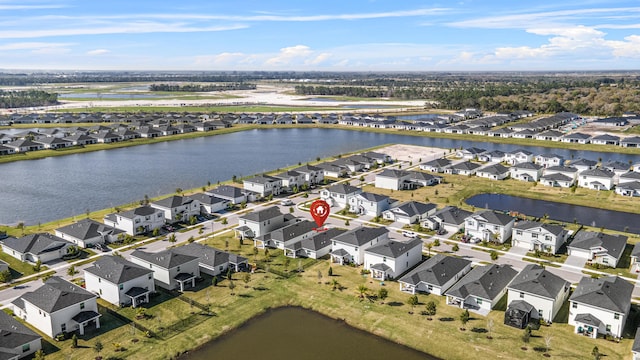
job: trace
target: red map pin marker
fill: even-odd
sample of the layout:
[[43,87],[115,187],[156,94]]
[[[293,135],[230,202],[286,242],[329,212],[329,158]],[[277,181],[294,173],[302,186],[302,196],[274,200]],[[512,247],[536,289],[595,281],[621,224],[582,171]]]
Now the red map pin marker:
[[324,223],[329,215],[330,211],[330,206],[326,201],[318,199],[313,202],[310,207],[310,211],[311,215],[318,226],[320,229]]

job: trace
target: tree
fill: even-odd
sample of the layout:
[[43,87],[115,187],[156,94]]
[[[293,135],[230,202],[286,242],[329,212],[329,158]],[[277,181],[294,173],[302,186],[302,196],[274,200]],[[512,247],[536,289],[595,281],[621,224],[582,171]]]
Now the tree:
[[489,339],[493,339],[492,338],[491,334],[492,330],[494,324],[493,319],[489,319],[488,318],[486,327],[488,332],[487,338]]
[[265,262],[268,262],[269,260],[269,252],[268,248],[265,247],[264,250],[264,254]]
[[45,354],[43,350],[41,349],[37,350],[34,355],[34,360],[44,360],[45,358]]
[[232,278],[233,273],[230,267],[227,270],[226,277],[228,280],[232,280],[233,276]]
[[367,294],[369,291],[369,289],[363,284],[362,284],[357,287],[357,289],[358,295],[360,299],[364,299],[364,298]]
[[349,226],[350,224],[349,220],[347,220],[349,219],[345,220],[345,226]]
[[168,240],[169,242],[174,243],[178,240],[177,239],[175,233],[173,233],[169,236]]
[[437,306],[435,302],[432,300],[433,301],[429,301],[426,306],[426,315],[430,317],[436,315],[437,310]]
[[155,237],[157,237],[159,234],[159,228],[155,228],[152,232],[152,236]]
[[333,272],[332,267],[329,267],[328,272],[328,276],[331,277],[333,276]]
[[215,275],[212,279],[212,286],[216,287],[218,283],[218,277],[216,276]]
[[256,247],[253,248],[254,261],[257,261],[257,256],[259,252],[258,248]]
[[419,304],[419,300],[417,296],[418,295],[411,295],[407,300],[407,304],[411,306],[412,308],[411,314],[412,312],[413,314],[413,308],[414,310],[415,306]]
[[183,189],[179,187],[175,189],[175,192],[178,194],[182,194],[183,190]]
[[522,336],[522,340],[525,345],[529,343],[531,335],[531,327],[527,325],[527,326],[524,330],[524,332]]
[[0,272],[0,282],[5,283],[9,283],[11,280],[11,273],[9,270],[5,270]]
[[72,265],[67,269],[67,275],[71,276],[72,281],[74,277],[77,272],[75,267],[76,266]]
[[318,284],[322,283],[322,280],[323,276],[321,271],[319,269],[317,272],[318,283],[320,283]]
[[195,240],[194,236],[190,236],[187,241],[189,243],[193,243]]
[[289,211],[290,213],[294,213],[294,208],[292,205],[290,208],[289,206]]
[[73,348],[77,348],[78,346],[78,339],[76,334],[74,333],[72,337],[72,343],[71,347]]
[[493,249],[490,253],[490,257],[492,261],[494,261],[498,259],[498,253],[494,250]]
[[194,225],[196,224],[197,220],[196,216],[191,216],[189,220],[189,224],[193,226]]
[[433,246],[438,247],[440,246],[440,240],[436,238],[433,242]]
[[468,321],[469,321],[470,317],[470,315],[468,309],[465,309],[460,315],[459,319],[462,325],[461,330],[465,330],[465,326]]
[[16,226],[17,229],[21,230],[23,237],[24,235],[25,226],[24,222],[19,222]]
[[332,279],[331,284],[332,286],[332,290],[336,291],[335,290],[340,288],[340,284],[339,283],[336,279]]
[[228,221],[226,217],[222,219],[221,224],[223,225],[227,225],[228,223]]
[[251,278],[251,274],[247,272],[246,272],[243,277],[243,281],[245,284],[245,288],[247,287],[249,282],[250,282]]
[[100,353],[103,349],[103,344],[98,340],[97,340],[93,348],[95,352],[99,355]]
[[229,289],[231,293],[229,294],[234,295],[235,284],[234,283],[232,280],[230,280],[228,286]]
[[430,242],[425,245],[428,250],[428,255],[430,258],[430,253],[432,248],[433,248],[434,245],[433,242]]
[[592,357],[593,355],[594,360],[600,360],[601,358],[601,354],[600,354],[598,346],[594,346],[594,347],[591,352]]
[[385,288],[380,288],[378,292],[378,297],[379,299],[384,301],[388,296],[388,290]]
[[458,244],[454,244],[452,248],[452,251],[456,252],[460,249],[459,248]]
[[550,349],[550,345],[552,340],[552,336],[550,334],[546,334],[544,338],[545,348],[545,352],[548,353]]
[[289,265],[290,267],[290,258],[288,257],[286,257],[284,261],[283,265],[285,269],[285,272],[289,271],[288,270]]
[[33,270],[36,272],[40,272],[41,270],[42,261],[39,259],[38,259],[33,267]]

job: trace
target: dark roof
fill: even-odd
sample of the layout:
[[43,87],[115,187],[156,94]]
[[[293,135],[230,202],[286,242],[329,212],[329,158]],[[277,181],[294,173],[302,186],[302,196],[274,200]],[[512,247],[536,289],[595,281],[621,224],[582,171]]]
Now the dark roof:
[[90,267],[84,270],[105,280],[115,284],[119,284],[141,277],[154,272],[152,270],[148,269],[117,256],[102,256]]
[[549,272],[538,264],[529,264],[517,275],[508,287],[508,289],[534,294],[546,298],[555,299],[560,292],[569,287],[570,283],[562,278]]
[[418,246],[422,247],[422,239],[415,238],[407,242],[403,242],[397,241],[392,240],[385,243],[379,245],[373,246],[365,250],[365,252],[388,257],[395,258]]
[[229,201],[229,200],[218,197],[204,193],[198,193],[190,195],[189,196],[189,197],[201,203],[201,204],[210,205],[216,204],[222,202]]
[[461,162],[451,166],[452,169],[462,170],[466,170],[469,171],[474,170],[480,167],[482,165],[468,161],[464,161],[466,162]]
[[564,166],[561,165],[557,166],[552,166],[547,168],[546,171],[547,172],[552,172],[550,171],[559,172],[563,172],[574,173],[578,171],[578,169],[570,166]]
[[294,170],[300,173],[305,173],[321,171],[322,170],[320,167],[309,165],[304,165],[302,166],[294,169]]
[[630,308],[631,298],[634,287],[634,285],[619,277],[615,276],[609,276],[600,278],[583,277],[570,298],[570,300],[576,302],[619,313],[627,314]]
[[274,206],[261,210],[255,211],[244,215],[240,217],[240,219],[257,222],[260,222],[275,218],[282,215],[279,208],[275,206]]
[[16,238],[10,237],[0,241],[5,246],[20,253],[31,253],[36,255],[47,252],[59,249],[64,246],[70,244],[70,243],[56,236],[46,233],[36,233],[27,235],[20,238]]
[[593,315],[588,313],[585,313],[581,314],[577,314],[575,317],[575,322],[579,322],[580,323],[594,326],[599,328],[600,327],[604,327],[604,323],[599,319]]
[[361,226],[357,228],[349,231],[348,231],[333,238],[334,241],[348,244],[357,246],[361,246],[366,243],[390,231],[383,227],[365,227]]
[[331,240],[336,237],[346,232],[347,230],[335,228],[328,229],[317,234],[310,238],[304,239],[301,242],[301,248],[316,251],[331,245]]
[[244,180],[244,182],[251,183],[264,184],[272,182],[279,181],[279,179],[266,175],[261,175],[248,179]]
[[385,195],[378,194],[366,192],[363,192],[358,195],[364,198],[369,201],[379,203],[377,202],[388,201],[389,197]]
[[580,176],[590,176],[608,178],[612,178],[616,175],[611,171],[606,169],[597,168],[586,170],[585,170],[580,173]]
[[103,224],[88,218],[85,218],[75,223],[56,229],[59,232],[78,239],[84,240],[93,238],[107,234],[115,234],[124,233],[124,231]]
[[162,211],[149,206],[140,206],[140,207],[124,212],[116,214],[123,217],[131,219],[135,217],[136,216],[148,216],[154,214],[159,211]]
[[520,162],[522,163],[518,163],[512,166],[512,168],[520,169],[524,169],[537,170],[541,169],[543,167],[541,165],[530,162]]
[[564,136],[564,138],[573,139],[586,139],[584,140],[591,138],[591,135],[586,134],[577,132],[576,133],[568,134]]
[[534,221],[519,221],[515,224],[514,229],[523,230],[528,230],[539,227],[555,235],[559,235],[566,231],[563,227],[559,225],[543,223]]
[[501,213],[496,212],[491,210],[481,210],[470,216],[481,218],[488,223],[493,224],[506,225],[515,220],[515,218],[507,214]]
[[411,174],[408,172],[403,170],[391,169],[384,169],[383,171],[375,175],[378,176],[392,178],[400,178],[409,176]]
[[441,219],[442,223],[449,224],[459,225],[463,223],[468,216],[472,215],[472,213],[468,211],[458,208],[454,206],[448,206],[436,212],[433,216],[434,217]]
[[495,164],[486,167],[482,169],[478,170],[478,172],[483,172],[494,175],[504,174],[508,172],[509,172],[509,168],[506,167],[500,164]]
[[344,194],[349,194],[362,191],[361,189],[353,186],[342,183],[328,187],[327,191],[335,193]]
[[423,203],[414,201],[410,201],[401,204],[395,208],[405,213],[410,217],[412,216],[424,214],[436,208],[436,204],[427,203]]
[[[25,344],[37,339],[41,339],[41,337],[21,323],[3,311],[0,311],[0,335],[1,343],[0,347],[11,349],[20,347]],[[12,357],[16,355],[13,353]]]
[[572,166],[585,166],[592,167],[596,165],[597,165],[597,161],[588,159],[581,158],[569,162],[569,165]]
[[154,205],[170,209],[192,203],[194,201],[190,197],[184,196],[186,197],[175,195],[165,198],[151,203]]
[[620,139],[620,137],[608,134],[603,134],[601,135],[593,136],[592,141],[595,140],[614,141],[619,141]]
[[630,171],[620,175],[620,179],[635,179],[640,180],[640,172],[636,172]]
[[176,267],[194,260],[199,258],[196,256],[187,255],[183,254],[179,251],[175,251],[175,249],[169,249],[156,253],[150,253],[143,251],[139,250],[135,250],[130,256],[135,257],[166,269],[170,269]]
[[504,265],[492,264],[487,266],[478,266],[473,269],[451,288],[446,294],[465,299],[469,296],[474,296],[482,299],[493,300],[498,296],[513,279],[517,275],[517,271],[513,269],[510,265]]
[[96,295],[70,282],[54,276],[47,280],[44,285],[32,292],[27,292],[19,298],[28,302],[48,313],[54,312],[96,297]]
[[449,160],[444,158],[439,158],[422,164],[421,165],[432,167],[444,167],[449,165],[453,162]]
[[285,242],[302,235],[313,231],[317,227],[316,223],[308,220],[303,220],[281,228],[274,230],[270,233],[272,240],[283,241]]
[[547,175],[543,175],[542,178],[546,180],[561,181],[571,181],[574,179],[562,173],[554,173]]
[[[174,252],[181,254],[198,258],[199,263],[212,267],[216,267],[224,264],[230,261],[231,253],[220,250],[219,249],[194,242],[186,245],[173,248]],[[246,261],[247,259],[238,255],[235,261],[242,262]]]
[[439,286],[443,285],[449,281],[471,264],[471,261],[453,256],[446,256],[442,254],[437,254],[424,262],[399,280],[399,281],[415,285],[421,282]]
[[240,188],[233,186],[226,185],[222,185],[218,187],[206,192],[217,197],[230,198],[238,198],[243,196],[244,190]]
[[573,240],[569,246],[580,249],[588,250],[594,247],[601,247],[607,250],[607,253],[619,260],[627,243],[627,237],[622,235],[613,235],[588,231],[580,231],[575,235]]

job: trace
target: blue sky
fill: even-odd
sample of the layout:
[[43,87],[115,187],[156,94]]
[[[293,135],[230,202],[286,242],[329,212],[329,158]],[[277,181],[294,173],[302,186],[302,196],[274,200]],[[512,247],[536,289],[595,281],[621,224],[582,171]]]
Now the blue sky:
[[211,0],[151,1],[128,0],[0,0],[0,69],[116,70],[282,70],[363,71],[607,70],[640,68],[640,1],[577,0],[562,1],[466,0],[454,2],[363,0],[321,1],[299,0]]

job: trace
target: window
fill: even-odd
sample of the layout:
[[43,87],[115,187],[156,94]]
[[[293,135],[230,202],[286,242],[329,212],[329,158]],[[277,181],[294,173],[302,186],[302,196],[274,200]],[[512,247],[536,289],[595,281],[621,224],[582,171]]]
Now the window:
[[539,318],[543,318],[543,310],[541,309],[539,310],[538,311]]
[[482,305],[483,301],[482,303],[482,299],[478,298],[477,297],[476,301],[478,305]]
[[80,308],[81,310],[85,308],[85,304],[84,303],[80,303]]
[[30,344],[24,344],[22,347],[22,352],[26,352],[30,351]]
[[123,290],[123,284],[119,284],[119,290]]
[[101,278],[98,278],[98,282],[101,283]]
[[608,324],[606,326],[606,331],[609,332],[611,331],[611,326],[612,325]]
[[383,262],[386,262],[386,257],[383,257]]
[[608,258],[604,257],[603,259],[602,257],[602,261],[604,264],[608,264]]
[[516,233],[516,235],[521,235],[524,233],[520,230],[517,230]]
[[545,240],[550,241],[552,240],[552,237],[550,235],[546,235],[548,236],[545,236]]
[[620,316],[620,314],[616,313],[615,315],[614,313],[614,318],[615,320],[619,320]]
[[99,293],[101,296],[103,292],[102,289],[99,289]]
[[520,298],[524,298],[524,293],[522,292],[520,292],[519,296]]
[[62,323],[64,324],[61,324],[61,330],[62,332],[66,332],[66,323]]
[[578,306],[579,305],[575,302],[572,303],[572,308],[576,309]]
[[177,267],[177,272],[178,272],[182,271],[180,270],[180,266]]
[[534,233],[530,236],[532,236],[532,238],[537,239],[538,238],[538,234]]
[[150,268],[152,268],[152,264],[149,264]]
[[148,274],[148,279],[151,280],[152,278],[152,274]]
[[354,247],[356,248],[353,250],[358,251],[358,247]]

